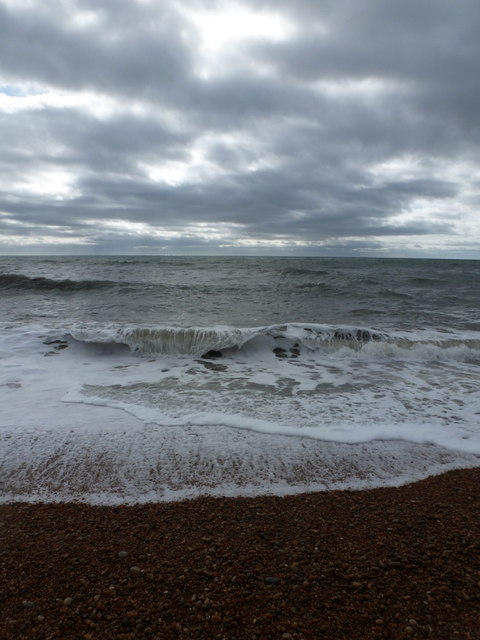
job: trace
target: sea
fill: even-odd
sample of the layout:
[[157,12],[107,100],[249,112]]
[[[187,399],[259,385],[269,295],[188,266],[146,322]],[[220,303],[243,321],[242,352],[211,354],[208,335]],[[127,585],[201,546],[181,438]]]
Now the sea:
[[0,501],[79,501],[95,504],[124,504],[186,499],[201,496],[281,495],[312,491],[396,486],[451,469],[480,465],[480,261],[300,257],[0,256]]

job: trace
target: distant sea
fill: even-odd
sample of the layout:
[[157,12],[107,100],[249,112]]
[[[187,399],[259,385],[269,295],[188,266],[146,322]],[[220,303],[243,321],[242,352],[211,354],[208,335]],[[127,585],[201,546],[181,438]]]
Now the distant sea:
[[0,500],[79,500],[102,504],[180,499],[202,495],[248,495],[396,485],[456,467],[480,465],[480,261],[245,257],[101,257],[1,257],[0,265]]

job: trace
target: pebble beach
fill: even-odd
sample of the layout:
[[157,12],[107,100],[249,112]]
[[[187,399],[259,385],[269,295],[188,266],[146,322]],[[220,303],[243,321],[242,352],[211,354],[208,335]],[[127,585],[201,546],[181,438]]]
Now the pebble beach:
[[479,638],[480,580],[480,469],[454,471],[397,488],[314,493],[283,497],[229,498],[201,498],[182,502],[110,507],[81,504],[0,504],[0,561],[2,589],[0,600],[0,637],[5,640],[42,639],[109,640],[162,638],[324,640]]

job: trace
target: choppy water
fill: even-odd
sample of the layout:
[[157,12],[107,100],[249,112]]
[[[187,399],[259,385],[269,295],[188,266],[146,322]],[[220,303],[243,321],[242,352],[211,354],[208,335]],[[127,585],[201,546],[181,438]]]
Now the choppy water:
[[202,494],[282,493],[314,489],[397,484],[451,467],[477,465],[480,459],[480,303],[480,262],[382,259],[103,257],[0,257],[0,483],[3,499],[82,499],[97,503],[180,498]]

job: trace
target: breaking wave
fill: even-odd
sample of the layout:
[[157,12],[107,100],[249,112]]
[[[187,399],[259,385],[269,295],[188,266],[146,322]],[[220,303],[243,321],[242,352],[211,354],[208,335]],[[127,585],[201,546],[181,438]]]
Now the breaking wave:
[[345,327],[330,327],[325,325],[299,324],[286,324],[252,328],[218,327],[159,327],[155,328],[135,327],[126,327],[72,330],[71,335],[75,340],[88,343],[109,343],[126,345],[133,351],[142,353],[187,354],[198,356],[211,351],[241,349],[248,343],[265,343],[275,345],[275,341],[282,340],[298,347],[302,346],[313,352],[321,345],[339,343],[343,344],[350,343],[359,345],[367,342],[385,340],[386,335],[367,328]]
[[372,357],[384,360],[392,359],[429,361],[450,360],[465,362],[480,363],[480,339],[446,335],[428,338],[420,335],[391,334],[364,327],[288,323],[261,327],[239,328],[225,326],[203,327],[158,327],[118,326],[78,328],[70,331],[70,335],[74,340],[82,343],[114,346],[123,345],[133,352],[144,354],[188,355],[211,358],[220,357],[232,351],[257,351],[267,349],[279,357],[295,357],[323,350],[334,351],[345,349],[364,352]]

